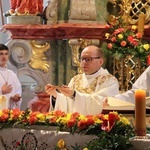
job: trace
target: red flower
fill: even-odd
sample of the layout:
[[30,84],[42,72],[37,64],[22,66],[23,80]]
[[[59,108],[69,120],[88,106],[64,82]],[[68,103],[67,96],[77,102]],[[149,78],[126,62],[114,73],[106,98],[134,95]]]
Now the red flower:
[[124,28],[119,28],[114,31],[114,35],[116,35],[123,32],[124,30]]
[[77,118],[81,115],[77,112],[76,112],[72,114],[71,117],[72,118],[76,119]]
[[104,118],[103,121],[101,128],[103,130],[107,131],[108,132],[112,129],[116,122],[117,121],[120,119],[117,113],[113,112],[110,112],[108,115],[108,120]]
[[133,37],[135,36],[128,36],[128,41],[135,46],[138,46],[138,42],[140,42],[138,40]]
[[53,116],[55,117],[50,118],[49,121],[51,123],[56,123],[57,117]]
[[127,41],[133,41],[134,37],[131,35],[130,36],[129,35],[127,39],[129,40]]
[[77,125],[80,130],[81,130],[87,127],[87,122],[84,120],[80,120]]
[[68,121],[67,124],[68,127],[72,127],[76,125],[76,120],[74,119],[72,119]]

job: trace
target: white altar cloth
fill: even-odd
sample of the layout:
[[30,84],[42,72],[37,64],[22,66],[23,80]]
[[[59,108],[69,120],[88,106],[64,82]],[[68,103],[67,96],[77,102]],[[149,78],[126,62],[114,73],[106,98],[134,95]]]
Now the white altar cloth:
[[[30,142],[30,146],[33,146],[27,149],[32,150],[34,150],[35,147],[37,147],[37,150],[53,150],[54,148],[54,147],[60,139],[63,139],[66,143],[67,148],[68,148],[75,145],[76,142],[79,145],[81,145],[85,143],[86,142],[88,142],[94,138],[96,137],[93,135],[87,135],[75,134],[71,134],[68,132],[63,132],[57,131],[57,127],[47,127],[35,126],[34,129],[13,128],[9,128],[1,129],[0,132],[0,137],[3,141],[5,145],[5,149],[2,143],[2,141],[0,141],[0,150],[4,150],[10,149],[14,150],[18,148],[15,147],[17,142],[21,142],[25,144],[26,142]],[[7,146],[7,149],[6,148]]]
[[[33,149],[39,150],[54,150],[55,146],[60,139],[63,139],[66,143],[66,145],[68,149],[72,149],[71,146],[75,146],[76,142],[79,145],[84,145],[87,141],[87,143],[93,139],[97,137],[93,135],[83,135],[75,133],[76,134],[71,134],[68,132],[57,131],[58,128],[56,127],[35,126],[34,126],[31,128],[9,128],[1,129],[0,132],[0,150],[13,150],[17,149],[16,144],[18,142],[25,144],[28,142],[30,142],[28,150],[35,150]],[[132,139],[133,148],[129,149],[132,150],[142,150],[150,148],[150,139]],[[37,149],[35,148],[36,146],[37,148]]]

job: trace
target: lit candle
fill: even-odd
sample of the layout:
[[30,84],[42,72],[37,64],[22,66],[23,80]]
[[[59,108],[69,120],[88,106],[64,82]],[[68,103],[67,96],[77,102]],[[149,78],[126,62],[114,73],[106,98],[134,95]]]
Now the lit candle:
[[139,14],[138,23],[138,32],[142,34],[143,36],[144,32],[144,28],[145,22],[145,17],[146,17],[144,13],[140,13],[142,14]]
[[135,91],[135,125],[136,135],[139,136],[145,136],[146,134],[146,98],[145,100],[146,96],[146,91],[144,90],[139,90],[141,89]]

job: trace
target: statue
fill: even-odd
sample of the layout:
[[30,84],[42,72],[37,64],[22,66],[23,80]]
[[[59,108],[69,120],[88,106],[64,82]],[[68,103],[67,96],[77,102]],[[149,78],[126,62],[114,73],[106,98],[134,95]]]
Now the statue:
[[38,15],[39,16],[43,14],[43,0],[10,0],[10,10],[8,10],[5,14],[6,18],[7,16],[16,15],[36,15],[34,16]]

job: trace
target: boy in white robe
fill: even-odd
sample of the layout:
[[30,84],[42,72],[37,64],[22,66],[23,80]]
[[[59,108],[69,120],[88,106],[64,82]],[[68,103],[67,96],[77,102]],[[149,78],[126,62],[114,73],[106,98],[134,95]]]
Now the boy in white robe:
[[[79,74],[73,77],[68,85],[69,86],[64,85],[60,87],[49,84],[45,86],[45,90],[50,96],[50,111],[55,110],[60,110],[64,111],[68,113],[78,112],[84,115],[91,115],[101,113],[103,105],[103,101],[104,97],[111,96],[113,96],[119,93],[119,85],[117,79],[113,76],[105,69],[102,68],[103,62],[104,62],[103,53],[101,49],[95,46],[87,46],[81,53],[81,67],[84,73],[83,74]],[[55,101],[55,107],[53,107],[53,101]]]
[[8,51],[9,51],[8,47],[3,44],[0,44],[0,95],[2,95],[6,97],[6,108],[12,109],[14,108],[18,108],[20,109],[21,102],[21,98],[22,90],[21,85],[16,75],[13,71],[6,68],[8,60]]

